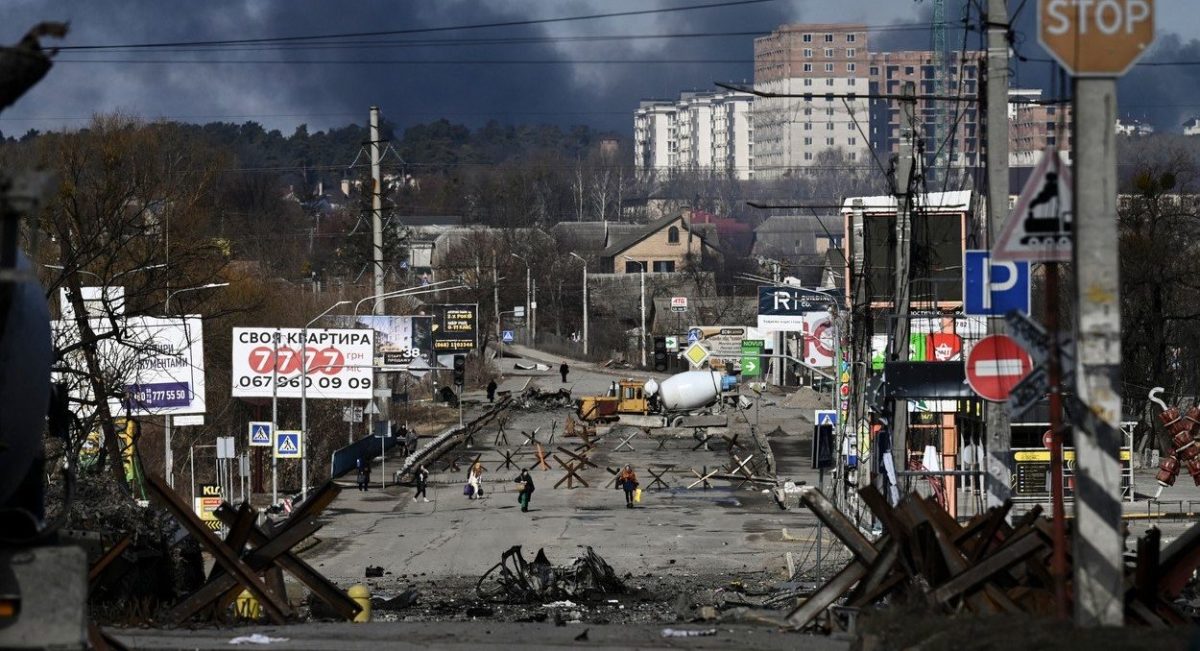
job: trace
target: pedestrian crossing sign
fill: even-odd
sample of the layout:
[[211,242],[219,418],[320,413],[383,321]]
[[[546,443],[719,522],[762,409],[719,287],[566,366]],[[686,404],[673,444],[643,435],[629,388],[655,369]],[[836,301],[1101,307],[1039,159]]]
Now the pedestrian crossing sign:
[[502,333],[502,343],[513,343],[514,339],[514,332],[510,330],[503,330]]
[[275,440],[274,449],[276,458],[301,458],[301,431],[278,431]]
[[833,410],[815,410],[815,421],[817,426],[826,425],[836,426],[838,421],[837,412]]
[[249,446],[256,447],[270,447],[272,444],[272,422],[259,422],[253,421],[248,423]]

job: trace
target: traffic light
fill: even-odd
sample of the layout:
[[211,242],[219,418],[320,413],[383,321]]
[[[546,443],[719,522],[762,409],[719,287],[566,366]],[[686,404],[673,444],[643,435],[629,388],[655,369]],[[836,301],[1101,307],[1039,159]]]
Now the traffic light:
[[465,384],[465,367],[466,359],[465,355],[455,355],[453,359],[453,382],[456,386],[461,387]]
[[668,369],[668,360],[666,344],[666,338],[661,336],[654,338],[653,345],[653,367],[656,372],[666,372]]

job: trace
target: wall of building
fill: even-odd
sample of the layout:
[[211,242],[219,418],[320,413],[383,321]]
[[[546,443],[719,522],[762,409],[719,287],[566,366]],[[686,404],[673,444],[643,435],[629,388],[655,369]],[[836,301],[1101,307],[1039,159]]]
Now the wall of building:
[[634,148],[636,170],[645,178],[666,176],[681,173],[711,173],[745,180],[750,178],[751,141],[752,133],[746,116],[753,97],[750,93],[724,92],[683,92],[678,100],[648,100],[641,103],[634,117]]
[[[670,222],[648,237],[634,244],[613,258],[613,273],[639,273],[641,266],[628,262],[623,256],[645,263],[647,272],[680,272],[687,266],[689,258],[698,262],[701,256],[701,239],[692,234],[681,217]],[[677,229],[677,241],[671,242],[670,232],[672,228]]]

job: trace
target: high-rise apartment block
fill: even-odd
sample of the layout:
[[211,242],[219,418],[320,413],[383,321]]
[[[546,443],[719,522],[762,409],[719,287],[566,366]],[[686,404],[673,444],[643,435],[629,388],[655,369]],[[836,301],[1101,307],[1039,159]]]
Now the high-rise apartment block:
[[[757,179],[781,178],[806,168],[863,163],[869,161],[868,132],[868,46],[866,25],[858,24],[806,24],[782,26],[769,35],[755,39],[755,91],[797,96],[793,97],[761,98],[753,106],[755,156],[752,176]],[[846,98],[851,94],[861,94],[861,98]]]
[[[770,180],[803,174],[806,170],[872,168],[898,153],[906,132],[911,128],[915,145],[929,169],[973,169],[984,164],[982,85],[986,63],[983,51],[952,52],[941,68],[933,51],[868,52],[868,27],[863,24],[788,24],[754,40],[754,90],[787,97],[759,97],[743,93],[683,93],[678,101],[644,101],[635,114],[635,164],[641,172],[660,175],[687,170],[715,170],[739,179]],[[1016,91],[1009,106],[1011,165],[1031,166],[1046,146],[1070,150],[1070,116],[1067,108],[1040,101],[1040,91]],[[901,96],[908,86],[916,97],[912,124],[903,125]]]
[[634,155],[636,168],[644,175],[660,177],[685,172],[713,174],[745,180],[750,178],[753,155],[753,139],[749,108],[754,98],[750,93],[726,92],[683,92],[678,100],[644,100],[635,113]]

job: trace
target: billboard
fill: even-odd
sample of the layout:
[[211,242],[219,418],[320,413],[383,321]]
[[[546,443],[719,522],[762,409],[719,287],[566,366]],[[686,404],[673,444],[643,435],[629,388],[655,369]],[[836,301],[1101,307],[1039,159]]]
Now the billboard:
[[790,286],[759,286],[758,291],[758,310],[757,327],[763,330],[804,332],[805,313],[828,311],[833,299],[827,294],[813,290]]
[[[111,413],[141,416],[191,414],[205,414],[205,381],[203,351],[203,325],[199,317],[172,318],[131,317],[119,319],[116,331],[108,319],[90,319],[90,324],[97,338],[96,351],[104,375],[114,387],[124,388],[124,397],[109,398]],[[57,349],[66,350],[80,340],[77,323],[61,320],[53,323]],[[67,382],[74,397],[86,402],[91,400],[91,385],[63,374],[61,379]],[[80,349],[66,354],[65,361],[69,367],[81,370],[87,368]]]
[[343,316],[326,317],[323,322],[335,327],[346,328],[369,328],[375,332],[375,342],[374,365],[383,370],[426,370],[434,366],[432,336],[433,316],[395,316],[377,315]]
[[[368,400],[372,398],[374,346],[374,329],[335,329],[309,328],[306,334],[301,328],[234,328],[232,340],[232,375],[231,396],[236,397],[268,397],[301,398],[301,378],[305,383],[305,397],[309,399],[337,399]],[[307,361],[307,373],[303,372],[302,358]]]
[[436,305],[432,331],[433,347],[436,354],[466,353],[476,348],[478,319],[477,318],[478,306],[474,304]]

